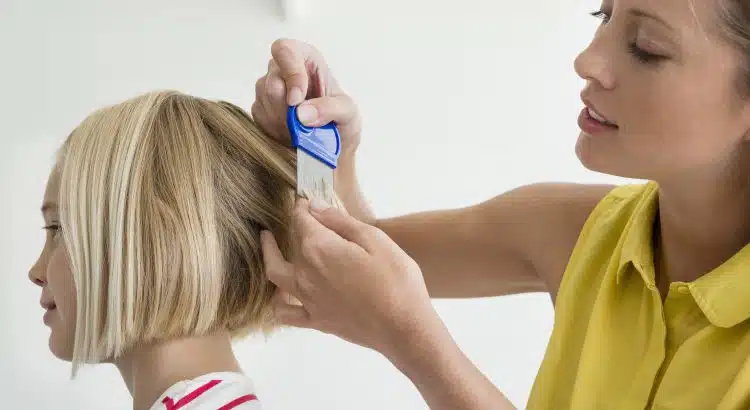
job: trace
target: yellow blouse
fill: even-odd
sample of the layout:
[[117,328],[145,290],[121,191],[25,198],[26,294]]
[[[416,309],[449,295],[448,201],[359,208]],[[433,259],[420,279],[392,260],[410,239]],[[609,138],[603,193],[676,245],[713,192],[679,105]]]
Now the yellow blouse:
[[744,248],[719,267],[692,283],[671,283],[666,299],[662,301],[655,280],[652,246],[652,228],[657,209],[658,189],[655,183],[617,187],[598,204],[584,226],[563,277],[556,302],[554,329],[527,406],[531,410],[667,409],[706,410],[750,409],[750,253],[750,245]]

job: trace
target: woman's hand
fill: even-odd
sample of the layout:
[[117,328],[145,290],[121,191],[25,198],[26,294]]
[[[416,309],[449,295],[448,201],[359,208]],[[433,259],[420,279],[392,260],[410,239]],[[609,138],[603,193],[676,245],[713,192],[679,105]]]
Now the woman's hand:
[[342,146],[337,168],[334,172],[334,184],[336,192],[350,214],[362,221],[372,224],[376,222],[375,215],[361,191],[356,174],[355,154],[361,139],[361,118],[356,104],[341,88],[333,76],[323,57],[317,49],[306,43],[297,40],[281,39],[274,42],[271,48],[272,58],[268,64],[268,72],[256,81],[256,99],[252,106],[251,114],[254,120],[265,133],[283,144],[290,145],[291,140],[286,121],[288,106],[299,105],[297,112],[301,123],[310,126],[320,126],[334,121],[340,133]]
[[[432,410],[454,410],[515,409],[502,394],[471,362],[456,345],[431,304],[420,270],[416,263],[383,232],[333,208],[323,210],[300,198],[294,212],[295,256],[292,262],[285,261],[270,232],[262,232],[262,242],[266,274],[280,289],[275,302],[276,319],[282,324],[311,328],[336,335],[351,342],[377,350],[385,356],[414,383]],[[302,305],[289,303],[284,294],[289,294],[300,301]]]
[[295,248],[298,254],[293,263],[284,260],[273,237],[266,231],[262,237],[267,276],[284,292],[290,294],[301,302],[302,306],[290,304],[281,296],[277,296],[275,307],[276,317],[282,324],[311,328],[330,333],[357,344],[374,349],[388,356],[397,356],[396,346],[411,338],[414,334],[427,331],[425,327],[440,322],[433,308],[419,268],[415,262],[380,230],[332,208],[324,209],[309,206],[308,200],[299,199],[294,212]]
[[290,144],[290,136],[286,123],[288,106],[298,105],[298,117],[303,124],[310,126],[321,126],[332,121],[336,123],[341,135],[342,143],[341,159],[346,162],[355,152],[361,140],[361,121],[358,108],[351,98],[343,91],[334,77],[320,52],[311,45],[297,40],[281,39],[273,43],[271,49],[272,58],[269,60],[267,73],[256,81],[256,98],[251,110],[252,117],[267,134],[285,144]]

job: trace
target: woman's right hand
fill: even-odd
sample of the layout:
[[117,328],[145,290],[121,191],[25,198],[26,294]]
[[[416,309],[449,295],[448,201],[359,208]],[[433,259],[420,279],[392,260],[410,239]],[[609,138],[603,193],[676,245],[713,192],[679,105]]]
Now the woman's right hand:
[[251,110],[252,117],[267,134],[285,144],[290,144],[290,136],[286,123],[287,107],[298,105],[298,117],[303,124],[310,126],[321,126],[332,121],[336,123],[341,135],[342,145],[340,161],[347,165],[352,158],[361,140],[361,119],[356,104],[342,89],[334,77],[320,52],[313,46],[301,41],[290,39],[279,39],[272,44],[271,51],[272,57],[269,62],[267,73],[256,81],[256,98]]
[[298,105],[297,113],[301,123],[310,126],[320,126],[332,122],[336,123],[341,136],[341,151],[334,175],[334,184],[336,192],[349,213],[360,220],[374,225],[376,218],[360,189],[356,174],[355,153],[361,139],[361,120],[358,108],[352,99],[343,91],[332,74],[320,52],[313,46],[297,40],[281,39],[274,42],[271,47],[272,57],[268,64],[268,72],[256,81],[256,99],[252,106],[251,114],[256,123],[266,134],[284,144],[291,145],[291,138],[286,121],[288,107]]

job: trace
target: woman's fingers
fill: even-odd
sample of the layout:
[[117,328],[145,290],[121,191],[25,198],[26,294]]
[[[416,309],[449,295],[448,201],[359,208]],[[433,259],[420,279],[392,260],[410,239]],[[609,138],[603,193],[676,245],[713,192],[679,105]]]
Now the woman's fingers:
[[281,325],[310,328],[312,324],[310,316],[306,309],[301,304],[292,303],[290,296],[282,291],[278,291],[274,296],[273,303],[274,317],[277,323]]
[[294,266],[285,260],[273,235],[268,231],[261,231],[261,237],[262,251],[265,268],[265,272],[268,279],[284,292],[286,292],[299,299],[301,296],[298,289]]
[[[250,113],[252,118],[255,123],[261,130],[267,134],[274,135],[270,132],[274,130],[275,124],[269,121],[269,117],[260,99],[258,99],[252,104]],[[278,142],[282,144],[289,144],[288,141],[282,141],[277,139]]]
[[273,58],[279,66],[279,72],[281,77],[284,81],[286,93],[286,101],[288,105],[296,105],[301,103],[307,94],[309,81],[307,68],[305,64],[307,59],[311,57],[309,48],[303,47],[302,43],[282,39],[274,42],[271,50]]
[[279,127],[286,127],[286,108],[287,90],[279,68],[274,60],[270,60],[269,65],[269,69],[265,78],[265,87],[266,91],[263,97],[265,99],[264,103],[269,107],[269,112],[274,114],[273,120],[277,123]]
[[333,207],[326,207],[316,200],[313,200],[310,205],[310,214],[322,225],[338,235],[342,238],[354,243],[369,252],[373,251],[373,248],[377,239],[377,229]]
[[[287,114],[290,106],[298,106],[297,112],[301,122],[309,126],[319,126],[335,121],[341,136],[341,157],[352,156],[361,141],[361,118],[357,107],[353,100],[343,92],[332,75],[322,55],[312,46],[304,42],[288,39],[279,39],[272,44],[272,57],[269,61],[267,72],[256,84],[256,94],[253,112],[258,114],[253,117],[262,127],[266,134],[286,145],[290,145],[290,135],[287,125]],[[301,104],[309,98],[307,103]]]

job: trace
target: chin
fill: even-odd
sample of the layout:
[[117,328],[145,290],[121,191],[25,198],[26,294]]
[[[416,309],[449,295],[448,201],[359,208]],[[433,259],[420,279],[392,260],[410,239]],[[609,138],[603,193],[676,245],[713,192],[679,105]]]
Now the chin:
[[67,362],[71,362],[73,355],[73,349],[72,342],[58,340],[54,331],[50,334],[49,344],[49,348],[51,352],[55,357],[59,359]]
[[625,178],[647,179],[635,174],[639,174],[632,166],[632,162],[626,160],[625,155],[611,145],[603,141],[595,141],[598,137],[594,137],[582,132],[579,137],[575,149],[576,155],[582,165],[588,170],[607,175]]
[[600,154],[596,148],[594,143],[592,140],[594,137],[582,132],[579,135],[575,148],[576,155],[582,165],[589,170],[609,174],[608,165],[611,167],[611,161],[607,161],[607,157]]

